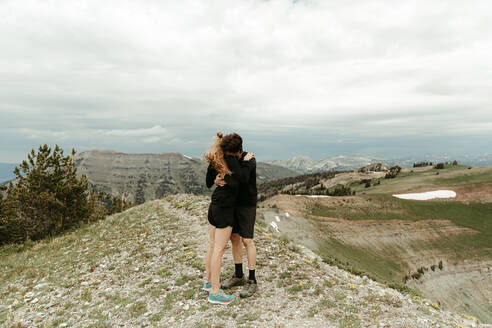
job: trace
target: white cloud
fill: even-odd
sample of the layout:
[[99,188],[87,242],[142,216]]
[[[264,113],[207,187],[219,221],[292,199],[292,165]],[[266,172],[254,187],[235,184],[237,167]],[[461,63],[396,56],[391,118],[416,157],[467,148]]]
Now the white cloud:
[[166,129],[158,125],[149,128],[137,129],[114,129],[105,131],[104,129],[99,131],[102,135],[122,137],[156,137],[169,135]]
[[144,138],[143,141],[145,143],[155,143],[160,141],[163,139],[160,137],[147,137],[149,138]]

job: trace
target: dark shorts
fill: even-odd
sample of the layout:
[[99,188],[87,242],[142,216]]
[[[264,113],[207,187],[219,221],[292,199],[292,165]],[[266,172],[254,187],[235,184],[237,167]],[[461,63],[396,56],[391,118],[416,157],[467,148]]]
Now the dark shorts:
[[256,205],[251,207],[236,207],[234,213],[234,221],[232,233],[237,233],[244,238],[253,239],[254,235],[254,228],[256,217]]
[[222,207],[212,204],[210,204],[208,212],[208,219],[209,223],[217,228],[225,228],[229,226],[233,227],[234,217],[234,207]]

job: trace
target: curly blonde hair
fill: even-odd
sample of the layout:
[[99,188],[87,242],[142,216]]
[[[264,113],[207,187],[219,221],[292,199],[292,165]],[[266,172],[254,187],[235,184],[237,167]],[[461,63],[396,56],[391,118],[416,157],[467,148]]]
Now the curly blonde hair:
[[223,136],[222,132],[217,132],[216,137],[214,137],[214,141],[211,145],[210,149],[204,154],[205,161],[209,162],[215,169],[218,173],[224,176],[233,173],[229,169],[226,162],[224,158],[224,152],[221,146]]

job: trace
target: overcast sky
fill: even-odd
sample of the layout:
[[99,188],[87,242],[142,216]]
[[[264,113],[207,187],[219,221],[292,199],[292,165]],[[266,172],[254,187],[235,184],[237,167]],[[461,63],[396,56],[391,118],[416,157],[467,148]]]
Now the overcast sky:
[[0,162],[16,162],[26,158],[26,153],[42,144],[58,144],[67,150],[111,149],[131,153],[158,153],[176,151],[192,156],[201,156],[218,130],[228,133],[235,131],[243,136],[246,149],[255,152],[260,160],[287,158],[301,154],[319,158],[340,154],[360,154],[391,157],[432,153],[478,154],[488,152],[492,141],[492,3],[488,1],[430,1],[357,0],[339,1],[184,0],[92,1],[41,1],[13,0],[0,2]]

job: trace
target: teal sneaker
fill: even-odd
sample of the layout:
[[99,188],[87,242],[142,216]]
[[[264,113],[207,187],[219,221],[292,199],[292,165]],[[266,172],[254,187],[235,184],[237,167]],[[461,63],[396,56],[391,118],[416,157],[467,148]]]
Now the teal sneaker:
[[235,296],[231,295],[224,294],[223,290],[220,290],[219,293],[215,294],[214,294],[211,292],[209,293],[208,302],[215,304],[228,304],[234,301],[234,297]]
[[202,290],[210,292],[211,290],[212,285],[211,284],[210,282],[206,282],[206,284],[205,282],[202,288]]

